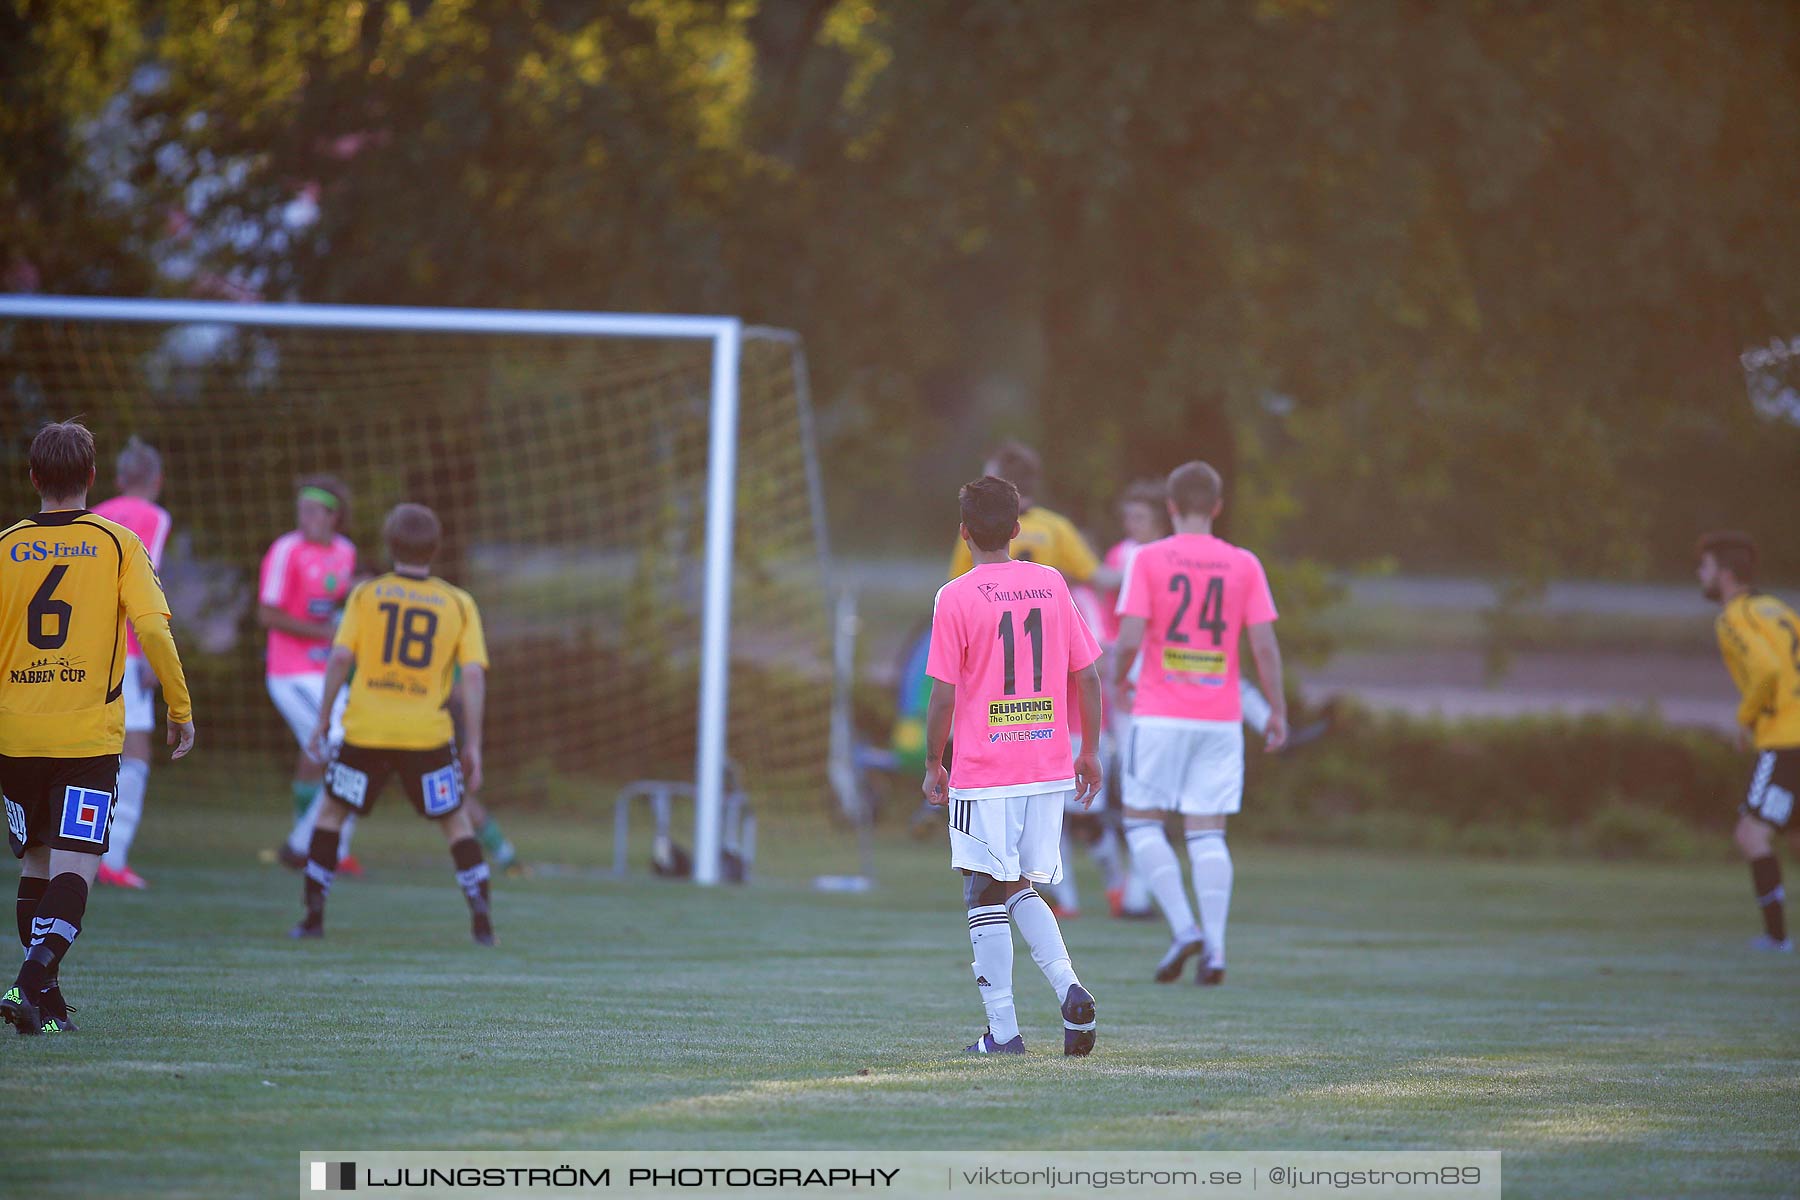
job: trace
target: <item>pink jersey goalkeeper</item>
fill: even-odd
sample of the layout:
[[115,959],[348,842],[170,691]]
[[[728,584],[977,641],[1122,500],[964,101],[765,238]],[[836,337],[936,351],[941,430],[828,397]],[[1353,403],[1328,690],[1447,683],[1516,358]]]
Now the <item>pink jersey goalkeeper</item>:
[[950,797],[967,800],[1071,790],[1075,785],[1070,729],[1072,717],[1069,675],[1095,663],[1101,650],[1075,605],[1061,572],[1025,560],[979,565],[947,583],[937,594],[926,671],[932,679],[956,686]]
[[[165,547],[172,525],[172,518],[167,511],[150,500],[128,495],[113,498],[96,505],[93,510],[96,514],[125,527],[137,535],[147,550],[153,570],[160,571]],[[142,658],[143,654],[133,629],[127,622],[127,652],[130,657]]]
[[[355,546],[346,538],[337,534],[329,545],[312,542],[296,529],[277,538],[263,558],[258,601],[306,622],[329,622],[337,614],[351,587],[355,564]],[[272,628],[268,636],[266,670],[270,676],[320,674],[326,670],[332,640],[329,635],[315,640]]]
[[1253,553],[1207,534],[1179,534],[1140,546],[1131,561],[1118,601],[1118,614],[1146,619],[1133,715],[1236,722],[1241,719],[1239,642],[1244,626],[1274,622],[1278,616],[1261,563]]

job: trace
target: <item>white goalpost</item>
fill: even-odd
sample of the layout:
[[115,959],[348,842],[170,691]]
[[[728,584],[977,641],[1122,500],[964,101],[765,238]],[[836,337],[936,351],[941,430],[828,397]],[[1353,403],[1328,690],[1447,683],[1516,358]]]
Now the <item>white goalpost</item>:
[[[693,763],[696,803],[693,878],[708,886],[721,881],[721,811],[730,763],[727,735],[731,714],[734,553],[740,479],[740,378],[746,338],[765,338],[792,359],[799,386],[804,387],[804,364],[796,337],[781,331],[749,330],[734,317],[283,304],[251,304],[13,295],[0,296],[0,322],[55,323],[78,330],[150,325],[166,330],[189,326],[220,326],[234,330],[301,331],[299,335],[324,334],[307,345],[326,348],[331,337],[352,337],[372,346],[372,335],[456,335],[503,338],[630,341],[634,346],[684,344],[690,357],[703,346],[711,356],[704,433],[703,543],[699,563],[697,676]],[[64,391],[54,402],[107,405],[113,403],[87,383],[79,387],[54,382],[75,369],[61,360],[88,357],[104,361],[88,375],[116,380],[123,422],[136,419],[134,406],[147,403],[128,394],[146,353],[139,342],[122,341],[76,352],[40,351],[31,369],[51,383],[32,385],[47,391]],[[655,447],[671,444],[676,436],[649,428],[658,405],[682,407],[686,396],[665,384],[628,418],[603,415],[581,419],[582,436],[617,440],[619,426],[642,438],[622,453],[648,456]],[[663,527],[643,539],[652,549],[681,542],[681,531],[667,528],[673,521],[691,525],[700,496],[687,493],[661,503]],[[823,519],[806,396],[799,395],[798,437],[805,440],[807,504],[815,527]],[[337,370],[329,362],[329,348],[308,349],[321,395],[349,388],[356,378],[358,359]],[[568,426],[548,419],[529,449],[532,456],[581,453],[564,431]],[[641,389],[658,368],[644,365],[651,350],[633,349],[607,369]],[[828,629],[827,594],[821,589],[816,596],[819,629]],[[519,627],[549,624],[541,615],[522,607]],[[571,536],[559,525],[544,534],[543,544],[554,546]],[[824,530],[813,529],[820,576],[824,571]],[[375,373],[377,351],[366,351],[364,376]],[[683,462],[697,459],[700,452],[696,430]],[[789,435],[776,429],[764,435],[772,447]],[[383,464],[378,451],[371,460],[371,475],[378,477]],[[310,384],[290,390],[311,404]],[[779,648],[762,648],[770,661],[783,657]],[[250,482],[218,486],[251,490]],[[790,548],[784,552],[790,561],[803,556]],[[605,510],[596,508],[591,520],[603,520]],[[299,364],[300,351],[282,351]],[[72,344],[92,334],[70,334]],[[630,649],[628,631],[617,638]],[[791,635],[802,640],[812,635],[809,630]],[[379,396],[358,403],[380,404]],[[281,394],[282,403],[301,403]],[[427,363],[429,351],[416,356]]]

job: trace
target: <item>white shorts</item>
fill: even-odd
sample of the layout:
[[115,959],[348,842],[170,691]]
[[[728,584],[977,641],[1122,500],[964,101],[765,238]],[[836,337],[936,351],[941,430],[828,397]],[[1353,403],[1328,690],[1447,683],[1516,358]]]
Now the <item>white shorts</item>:
[[[267,690],[276,707],[288,724],[303,751],[319,716],[325,676],[321,674],[266,676]],[[329,746],[336,747],[343,742],[343,718],[348,696],[348,687],[340,691],[333,706],[329,732]]]
[[949,799],[949,830],[953,868],[986,874],[999,881],[1027,880],[1054,885],[1062,881],[1061,840],[1064,807],[1073,792],[1061,790],[1028,795],[995,797],[973,800]]
[[156,726],[154,692],[158,685],[157,678],[143,657],[127,656],[122,687],[126,732],[153,732]]
[[1244,774],[1244,737],[1240,721],[1204,721],[1141,715],[1133,720],[1125,745],[1122,778],[1124,806],[1131,809],[1172,811],[1187,815],[1228,815],[1240,812]]

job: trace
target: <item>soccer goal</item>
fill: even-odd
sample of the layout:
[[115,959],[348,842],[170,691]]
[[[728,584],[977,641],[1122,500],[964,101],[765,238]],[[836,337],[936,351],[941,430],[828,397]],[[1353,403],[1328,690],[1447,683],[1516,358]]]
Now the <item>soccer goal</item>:
[[402,499],[433,505],[446,526],[437,572],[470,589],[483,607],[492,661],[486,750],[493,799],[505,793],[607,799],[633,779],[690,780],[696,798],[693,875],[702,884],[721,879],[721,807],[728,777],[739,781],[764,815],[834,819],[827,776],[833,682],[827,539],[799,339],[722,317],[219,303],[0,296],[0,350],[7,429],[3,493],[15,514],[35,508],[23,463],[29,432],[44,421],[83,415],[101,443],[100,498],[112,494],[110,459],[134,433],[160,450],[176,534],[162,569],[209,750],[233,769],[206,775],[219,786],[277,785],[294,745],[266,698],[255,609],[258,563],[271,540],[295,526],[295,481],[317,471],[339,476],[353,493],[346,529],[368,569],[381,568],[381,514]]

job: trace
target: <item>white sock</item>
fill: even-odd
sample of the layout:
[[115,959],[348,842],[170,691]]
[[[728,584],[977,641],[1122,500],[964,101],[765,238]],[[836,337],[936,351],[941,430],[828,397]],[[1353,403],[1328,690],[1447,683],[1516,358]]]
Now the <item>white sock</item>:
[[1226,928],[1234,875],[1234,868],[1223,830],[1188,831],[1187,846],[1194,877],[1194,887],[1206,944],[1207,959],[1210,965],[1223,965],[1225,961]]
[[[325,788],[320,785],[306,811],[291,830],[287,843],[291,850],[303,857],[309,854],[312,834],[325,800]],[[356,813],[350,813],[345,817],[340,833],[339,857],[341,861],[350,854],[351,841],[357,820]]]
[[1074,851],[1072,839],[1065,832],[1061,845],[1061,860],[1066,866],[1062,880],[1059,883],[1044,885],[1049,888],[1058,905],[1070,912],[1079,911],[1079,896],[1073,873]]
[[[1121,861],[1119,840],[1111,824],[1103,825],[1100,838],[1089,848],[1090,855],[1096,864],[1101,868],[1109,890],[1124,887],[1125,869]],[[1064,862],[1070,861],[1065,853]]]
[[1009,899],[1006,906],[1014,924],[1025,939],[1036,963],[1056,992],[1059,1004],[1065,998],[1070,986],[1078,982],[1057,922],[1046,901],[1031,886]]
[[1152,894],[1163,911],[1174,937],[1182,939],[1199,932],[1185,890],[1178,860],[1159,821],[1139,818],[1126,820],[1126,837],[1134,861],[1141,870]]
[[102,860],[108,868],[117,871],[126,867],[131,846],[142,818],[149,768],[148,761],[124,756],[120,762],[117,783],[117,793],[113,808],[108,850]]
[[986,1013],[989,1030],[995,1042],[1004,1044],[1019,1035],[1012,989],[1014,949],[1011,930],[1004,905],[984,905],[968,909],[969,933],[975,960],[971,965]]

